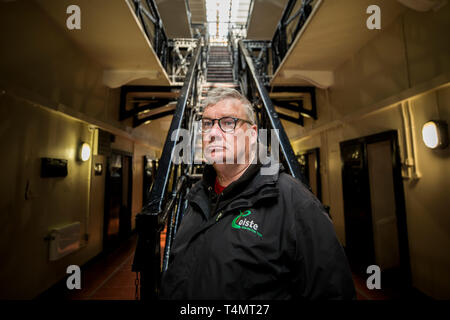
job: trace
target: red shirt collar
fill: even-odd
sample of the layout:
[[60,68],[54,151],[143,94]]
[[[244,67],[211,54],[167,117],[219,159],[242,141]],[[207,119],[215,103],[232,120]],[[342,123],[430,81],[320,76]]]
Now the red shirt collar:
[[222,193],[222,192],[225,188],[225,187],[219,184],[217,177],[216,176],[214,187],[215,193],[218,194]]

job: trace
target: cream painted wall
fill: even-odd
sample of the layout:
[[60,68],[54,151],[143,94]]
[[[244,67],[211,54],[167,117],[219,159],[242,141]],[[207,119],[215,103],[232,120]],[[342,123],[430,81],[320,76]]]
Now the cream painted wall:
[[[404,137],[405,133],[402,120],[401,101],[410,102],[413,119],[413,129],[417,151],[416,161],[421,177],[418,181],[404,180],[409,245],[413,285],[431,297],[442,299],[450,299],[450,254],[450,217],[448,213],[450,202],[447,191],[450,187],[450,149],[432,150],[426,148],[421,139],[421,127],[429,119],[438,119],[450,122],[450,44],[445,30],[450,30],[450,4],[436,12],[421,13],[408,11],[391,25],[384,27],[384,31],[335,71],[335,86],[326,91],[318,90],[318,96],[326,97],[326,101],[318,101],[319,121],[306,122],[305,128],[298,129],[297,135],[303,137],[293,142],[294,150],[300,151],[316,147],[321,147],[321,171],[323,191],[323,202],[331,207],[331,213],[339,239],[345,244],[345,233],[340,153],[339,142],[394,129],[398,131],[402,161],[405,155]],[[320,114],[324,114],[326,120],[320,119]]]
[[[94,178],[91,191],[91,160],[82,164],[76,160],[76,150],[80,140],[91,142],[92,132],[87,124],[51,110],[63,105],[76,112],[103,119],[108,90],[101,83],[101,69],[67,39],[63,34],[41,11],[33,1],[18,1],[1,4],[0,17],[1,50],[0,69],[0,82],[5,93],[0,97],[1,129],[0,137],[2,150],[8,150],[8,157],[2,157],[2,167],[6,169],[3,175],[1,206],[2,230],[0,244],[2,259],[0,275],[2,285],[1,298],[33,298],[65,276],[67,266],[73,264],[81,265],[99,253],[102,248],[103,196],[104,180],[100,177]],[[51,227],[77,221],[81,222],[81,232],[90,234],[90,239],[80,250],[54,262],[48,261],[48,243],[44,240]],[[40,156],[67,159],[69,171],[67,178],[40,178]]]
[[[31,299],[67,276],[66,267],[72,264],[81,265],[101,252],[102,246],[105,174],[106,167],[102,176],[91,176],[92,162],[107,163],[104,156],[94,155],[89,162],[81,163],[76,160],[76,149],[80,141],[92,141],[91,118],[95,126],[111,132],[117,136],[113,148],[134,154],[133,173],[133,200],[133,228],[135,214],[139,211],[142,201],[142,172],[140,160],[142,155],[159,153],[159,136],[155,138],[148,126],[135,130],[118,121],[118,91],[109,89],[102,84],[102,68],[70,40],[64,30],[60,29],[33,1],[0,2],[0,118],[0,144],[4,155],[0,161],[4,170],[0,187],[0,219],[1,225],[0,253],[2,260],[0,267],[0,299]],[[80,250],[51,263],[48,259],[48,244],[44,239],[52,226],[81,221],[82,234],[89,232],[89,241]],[[68,159],[69,175],[64,178],[40,178],[40,156]]]
[[1,78],[6,80],[8,87],[14,87],[25,88],[32,93],[102,120],[105,115],[105,103],[108,89],[102,85],[102,73],[100,67],[85,55],[64,33],[42,10],[34,1],[15,1],[1,4],[0,17],[0,30],[2,49],[0,62]]
[[[92,133],[88,125],[31,105],[22,100],[3,95],[0,99],[1,125],[2,131],[0,135],[1,149],[7,151],[1,161],[4,169],[1,187],[0,210],[1,214],[0,251],[2,262],[0,266],[1,298],[32,298],[62,278],[68,265],[73,264],[81,265],[101,251],[101,230],[103,211],[90,212],[88,231],[87,217],[90,207],[89,201],[90,189],[91,160],[83,163],[76,160],[79,141],[91,141]],[[77,221],[81,222],[81,232],[92,234],[91,239],[84,248],[59,260],[52,262],[48,261],[48,243],[44,239],[52,227],[71,223]],[[68,175],[64,178],[40,178],[40,161],[41,157],[68,159]],[[103,191],[97,189],[94,193]]]
[[[419,181],[415,182],[409,181],[405,183],[405,191],[411,261],[414,284],[430,295],[440,299],[450,299],[450,257],[449,253],[450,245],[450,218],[449,214],[450,200],[448,196],[448,190],[450,190],[450,149],[440,150],[430,150],[419,140],[417,146],[417,160],[421,177]],[[440,119],[450,123],[450,85],[445,88],[428,94],[412,101],[412,109],[415,119],[415,134],[420,137],[421,125],[431,119]]]

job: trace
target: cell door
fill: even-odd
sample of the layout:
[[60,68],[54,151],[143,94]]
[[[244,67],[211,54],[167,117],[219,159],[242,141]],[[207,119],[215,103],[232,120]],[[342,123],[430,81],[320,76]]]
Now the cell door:
[[373,237],[373,231],[370,200],[369,178],[367,168],[367,164],[366,151],[364,143],[360,141],[341,142],[341,156],[343,164],[342,169],[342,177],[344,204],[345,232],[346,240],[346,251],[353,268],[362,271],[369,265],[375,264]]
[[132,157],[114,151],[108,159],[108,166],[105,179],[105,204],[104,227],[104,249],[111,249],[116,247],[131,234],[131,206],[132,184]]
[[377,264],[384,273],[393,270],[406,282],[410,282],[410,270],[408,240],[401,168],[396,131],[389,131],[341,143],[342,173],[346,238],[346,249],[353,267],[364,273],[368,265]]

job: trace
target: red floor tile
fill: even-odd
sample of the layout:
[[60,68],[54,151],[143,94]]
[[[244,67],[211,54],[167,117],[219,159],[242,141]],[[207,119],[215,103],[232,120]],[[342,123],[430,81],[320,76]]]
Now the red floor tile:
[[[137,236],[133,235],[130,239],[119,248],[107,255],[105,255],[91,263],[83,270],[82,290],[67,293],[67,289],[59,298],[81,300],[134,300],[136,295],[136,289],[135,284],[136,274],[131,269],[137,240]],[[353,279],[356,291],[356,296],[357,300],[378,300],[397,299],[402,297],[400,292],[391,289],[369,290],[366,285],[366,279],[362,275],[353,274]],[[165,240],[163,236],[161,240]]]

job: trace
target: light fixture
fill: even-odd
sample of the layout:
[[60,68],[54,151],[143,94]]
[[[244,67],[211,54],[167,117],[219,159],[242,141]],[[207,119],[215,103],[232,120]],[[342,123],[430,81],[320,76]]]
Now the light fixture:
[[95,163],[94,168],[95,175],[101,175],[103,171],[103,164],[101,163]]
[[89,144],[85,142],[82,142],[79,149],[79,155],[78,153],[79,160],[84,161],[82,162],[89,160],[89,159],[91,155],[91,148]]
[[430,120],[423,125],[422,130],[422,136],[424,143],[428,148],[435,149],[442,149],[448,147],[448,126],[445,121],[435,120]]

